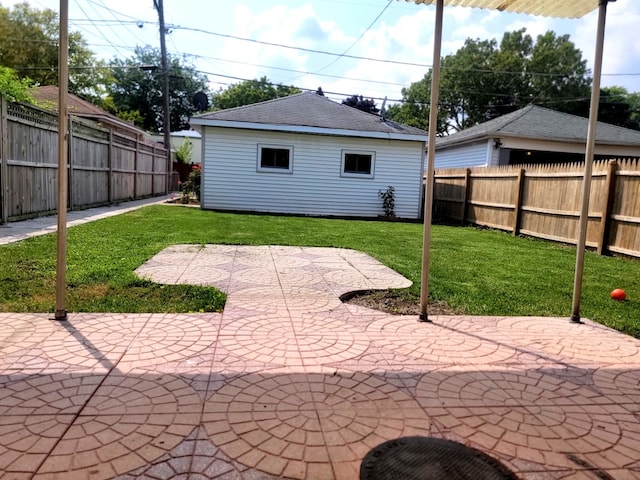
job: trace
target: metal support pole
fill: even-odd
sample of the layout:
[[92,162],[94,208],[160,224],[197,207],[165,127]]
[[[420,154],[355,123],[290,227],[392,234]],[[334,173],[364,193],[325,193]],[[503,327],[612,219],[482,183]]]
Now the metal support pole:
[[419,320],[429,322],[427,311],[430,250],[432,216],[433,204],[434,171],[435,155],[435,143],[437,128],[441,62],[441,52],[444,0],[437,0],[434,39],[434,46],[430,106],[429,125],[427,155],[427,172],[425,190],[422,266],[420,300],[420,311]]
[[576,258],[571,321],[575,323],[580,323],[580,305],[583,275],[585,250],[588,222],[588,216],[592,171],[592,167],[594,156],[596,129],[599,105],[603,50],[607,4],[611,0],[600,0],[597,32],[596,49],[594,61],[593,79],[589,119],[586,145],[585,162],[583,181],[581,215],[580,213]]
[[59,54],[58,69],[58,86],[59,90],[58,107],[58,178],[57,253],[56,276],[56,296],[55,319],[61,321],[67,321],[66,298],[66,286],[67,214],[68,181],[67,162],[67,120],[68,60],[68,0],[60,0]]

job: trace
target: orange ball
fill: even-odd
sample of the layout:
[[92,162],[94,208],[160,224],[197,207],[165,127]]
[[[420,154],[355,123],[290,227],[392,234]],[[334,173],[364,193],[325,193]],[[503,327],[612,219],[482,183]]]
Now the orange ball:
[[620,289],[614,289],[611,293],[611,298],[618,301],[624,301],[626,298],[626,294],[624,290]]

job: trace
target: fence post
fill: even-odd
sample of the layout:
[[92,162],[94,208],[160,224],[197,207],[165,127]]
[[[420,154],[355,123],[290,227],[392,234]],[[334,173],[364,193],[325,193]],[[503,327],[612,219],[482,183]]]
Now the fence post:
[[0,224],[7,223],[8,219],[9,196],[8,195],[8,153],[9,149],[8,142],[8,129],[7,106],[5,98],[0,94]]
[[514,215],[513,232],[513,236],[517,236],[519,232],[519,228],[521,217],[521,206],[522,202],[525,173],[525,169],[520,168],[518,172],[516,183],[516,189],[515,196],[516,196],[514,204],[515,208]]
[[599,234],[597,249],[597,253],[601,255],[606,253],[608,245],[608,238],[610,226],[610,222],[609,218],[612,211],[615,198],[616,178],[616,173],[618,169],[618,164],[615,160],[611,160],[608,164],[605,181],[605,185],[603,194],[604,198],[604,202],[601,220],[601,226]]
[[155,196],[156,192],[155,185],[156,167],[155,169],[156,161],[156,150],[155,146],[151,145],[152,151],[152,176],[151,174],[152,182],[152,196]]
[[470,184],[470,175],[471,171],[468,167],[465,171],[465,176],[463,193],[462,204],[461,225],[465,225],[466,221],[467,201],[469,196]]
[[134,164],[134,180],[133,199],[137,199],[138,197],[137,191],[138,191],[137,184],[138,186],[138,167],[139,161],[138,163],[139,149],[139,141],[137,135],[135,141]]
[[73,135],[73,119],[70,114],[68,117],[68,142],[67,157],[68,179],[68,187],[67,185],[68,193],[68,210],[73,211],[74,202],[73,201],[73,196],[74,190],[73,186],[74,174],[74,163],[73,146],[74,142]]
[[111,127],[108,130],[107,160],[108,174],[107,184],[108,194],[108,203],[113,205],[113,138],[112,134],[113,130]]

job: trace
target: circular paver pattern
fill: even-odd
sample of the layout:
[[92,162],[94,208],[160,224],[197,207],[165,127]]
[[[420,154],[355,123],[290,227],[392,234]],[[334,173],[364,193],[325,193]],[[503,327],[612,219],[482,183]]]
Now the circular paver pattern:
[[593,379],[596,386],[602,393],[616,403],[630,403],[636,405],[640,405],[640,369],[626,365],[613,365],[597,369],[593,374]]
[[287,268],[287,270],[279,271],[278,275],[279,281],[283,288],[286,287],[289,292],[295,287],[298,288],[310,288],[315,290],[314,286],[318,285],[318,288],[327,290],[326,285],[323,281],[322,277],[313,272],[304,270]]
[[397,353],[431,363],[457,364],[461,362],[468,365],[470,359],[479,364],[488,364],[504,362],[517,355],[517,351],[509,346],[498,341],[486,340],[476,335],[463,333],[416,321],[411,317],[397,317],[387,316],[374,319],[367,328],[367,332],[374,336],[376,345],[380,346]]
[[278,270],[282,269],[286,269],[299,268],[307,266],[311,264],[310,260],[302,256],[296,255],[281,255],[275,254],[273,256],[273,260]]
[[291,313],[293,328],[297,334],[312,335],[323,335],[335,333],[342,333],[354,336],[363,336],[363,330],[351,322],[352,317],[346,308],[342,308],[341,311],[334,311],[328,314],[323,312],[317,313],[313,312],[300,314],[296,312]]
[[507,456],[538,463],[545,466],[574,467],[566,454],[575,453],[581,455],[598,453],[612,449],[619,443],[629,444],[633,437],[623,431],[616,418],[604,409],[600,409],[599,413],[592,407],[572,406],[496,407],[459,407],[447,408],[445,413],[439,412],[432,416],[434,421],[441,422],[449,429],[467,440],[475,443],[483,449]]
[[593,336],[587,340],[577,336],[554,336],[553,338],[537,339],[536,344],[546,352],[557,356],[563,359],[573,361],[592,362],[600,364],[610,363],[612,358],[640,368],[640,341],[620,334],[618,339],[610,336],[597,338],[595,331]]
[[105,375],[85,373],[59,373],[50,375],[34,375],[25,379],[5,383],[0,386],[0,415],[42,415],[77,414],[103,379]]
[[[267,248],[260,249],[259,247],[253,247],[249,249],[238,248],[234,258],[234,267],[241,266],[256,268],[273,268],[273,259],[270,252]],[[239,268],[235,268],[236,272]]]
[[174,448],[184,440],[198,424],[200,414],[175,413],[169,414],[140,413],[135,415],[112,415],[80,416],[74,422],[37,472],[45,478],[90,478],[98,480],[107,480],[149,464]]
[[258,315],[243,315],[228,320],[225,316],[225,322],[221,325],[220,332],[220,336],[241,336],[270,337],[275,336],[281,338],[284,336],[288,337],[292,337],[294,333],[291,320],[287,312],[283,311],[282,313],[270,312]]
[[303,288],[296,290],[295,295],[288,295],[285,300],[286,305],[293,315],[298,314],[312,312],[329,312],[341,307],[342,303],[338,296],[334,294],[323,293],[313,289],[306,289]]
[[257,268],[252,268],[238,271],[233,274],[233,283],[239,282],[248,285],[257,285],[270,286],[275,289],[279,289],[278,275],[271,264],[271,267]]
[[309,366],[340,362],[356,358],[366,352],[370,346],[370,341],[350,332],[330,331],[323,334],[305,334],[297,333],[295,337],[303,364]]
[[74,419],[74,415],[0,415],[0,472],[4,473],[3,478],[33,478],[32,474],[52,449]]
[[202,315],[179,315],[153,316],[145,328],[150,334],[137,338],[133,341],[119,364],[128,364],[134,362],[136,366],[156,365],[162,363],[177,361],[190,357],[196,356],[207,350],[213,350],[218,334],[220,316],[216,314],[204,314]]
[[146,465],[172,449],[186,438],[199,423],[203,403],[196,392],[180,378],[169,375],[149,375],[108,376],[96,391],[42,466],[38,473],[60,475],[64,472],[65,478],[88,478],[107,479]]
[[450,369],[431,372],[424,375],[417,387],[417,394],[421,403],[426,406],[468,407],[473,406],[529,406],[552,405],[589,405],[607,403],[607,399],[590,389],[561,379],[532,370],[503,370],[472,371],[461,367],[456,370]]
[[631,413],[588,388],[530,370],[509,372],[501,371],[467,372],[461,371],[442,371],[425,374],[416,389],[416,396],[432,417],[460,436],[479,445],[483,449],[545,465],[564,467],[572,466],[565,453],[587,454],[601,452],[614,447],[619,443],[630,443],[633,434],[624,431]]
[[498,318],[496,322],[496,329],[503,332],[523,334],[553,334],[553,332],[560,331],[574,335],[587,334],[591,333],[591,327],[581,324],[573,323],[566,319],[561,319],[553,317],[506,317],[502,318]]
[[256,361],[269,364],[278,364],[283,365],[288,364],[297,365],[301,364],[300,354],[297,343],[294,336],[284,337],[281,335],[225,335],[220,336],[218,340],[220,346],[234,356],[250,361]]
[[321,329],[324,333],[313,329],[308,333],[301,333],[305,331],[297,326],[295,335],[290,320],[288,326],[286,321],[281,320],[271,323],[259,317],[253,317],[253,323],[244,324],[238,320],[238,329],[234,330],[235,322],[223,327],[218,341],[220,346],[233,355],[251,361],[258,361],[269,364],[308,365],[318,365],[337,362],[355,358],[367,351],[370,346],[370,341],[345,328],[336,330],[329,328]]
[[7,317],[3,317],[3,320],[0,324],[0,352],[2,357],[13,354],[19,351],[28,349],[48,338],[54,330],[52,323],[47,317],[40,315],[18,314],[11,314]]
[[203,264],[198,264],[197,266],[189,267],[180,277],[176,283],[206,286],[218,286],[219,288],[223,288],[227,285],[230,275],[229,271],[213,267]]
[[181,378],[171,375],[158,375],[154,374],[121,376],[112,374],[108,376],[93,395],[82,412],[83,415],[126,415],[149,414],[173,414],[178,412],[200,413],[202,402],[198,394]]
[[258,286],[248,287],[239,283],[235,283],[232,279],[230,286],[225,307],[225,314],[232,313],[237,308],[241,308],[246,311],[252,311],[258,313],[270,313],[286,309],[285,297],[280,290],[274,289],[268,286]]
[[273,475],[281,475],[301,462],[325,464],[329,472],[330,461],[359,462],[366,451],[382,441],[409,433],[424,434],[429,432],[429,421],[425,413],[409,395],[371,375],[355,374],[349,377],[316,374],[302,375],[246,375],[232,381],[214,393],[205,404],[204,424],[212,442],[235,461]]

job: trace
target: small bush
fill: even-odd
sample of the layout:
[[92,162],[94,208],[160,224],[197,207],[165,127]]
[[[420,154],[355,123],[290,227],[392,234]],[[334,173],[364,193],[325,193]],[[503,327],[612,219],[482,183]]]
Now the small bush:
[[382,206],[386,216],[390,218],[394,216],[395,204],[395,190],[393,186],[388,186],[386,190],[377,192],[382,201]]

